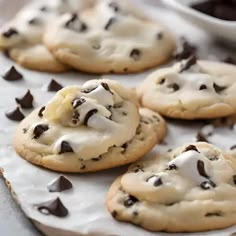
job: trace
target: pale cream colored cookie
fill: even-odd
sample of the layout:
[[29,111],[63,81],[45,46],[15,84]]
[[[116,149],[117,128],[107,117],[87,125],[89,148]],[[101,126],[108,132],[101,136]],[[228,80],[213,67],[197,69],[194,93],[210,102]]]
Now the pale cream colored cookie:
[[164,137],[166,130],[165,122],[158,114],[147,109],[141,109],[139,114],[139,110],[136,96],[131,89],[125,88],[116,82],[108,80],[92,80],[87,82],[82,86],[69,86],[59,91],[52,100],[48,102],[45,107],[33,111],[19,126],[16,132],[14,140],[14,146],[18,154],[27,160],[33,163],[53,170],[67,172],[85,172],[101,170],[130,163],[140,158],[152,149]]
[[161,153],[154,157],[143,160],[131,165],[127,173],[117,179],[112,185],[108,193],[106,203],[109,211],[115,219],[123,221],[131,222],[151,231],[182,232],[190,232],[219,229],[231,226],[236,224],[236,160],[213,145],[201,142],[186,145],[171,152]]
[[56,58],[62,62],[82,71],[93,73],[128,73],[141,71],[161,64],[167,61],[170,57],[175,47],[175,42],[172,35],[165,26],[149,19],[132,6],[129,5],[129,1],[116,1],[106,0],[100,2],[92,8],[85,10],[80,15],[72,14],[66,14],[62,16],[51,25],[49,26],[44,38],[45,43]]
[[236,113],[236,82],[235,78],[236,70],[236,66],[219,62],[207,61],[197,61],[193,58],[182,61],[170,67],[157,70],[151,74],[138,86],[137,91],[141,104],[146,107],[158,112],[163,115],[168,117],[184,119],[206,119],[222,117]]

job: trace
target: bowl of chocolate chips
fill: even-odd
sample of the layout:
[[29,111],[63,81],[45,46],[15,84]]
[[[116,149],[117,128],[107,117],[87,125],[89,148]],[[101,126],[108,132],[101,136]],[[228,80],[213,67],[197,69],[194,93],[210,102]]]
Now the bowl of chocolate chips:
[[162,0],[165,4],[173,9],[180,14],[186,19],[197,25],[213,35],[215,38],[225,42],[230,46],[236,46],[236,0],[180,0],[182,1],[176,0]]

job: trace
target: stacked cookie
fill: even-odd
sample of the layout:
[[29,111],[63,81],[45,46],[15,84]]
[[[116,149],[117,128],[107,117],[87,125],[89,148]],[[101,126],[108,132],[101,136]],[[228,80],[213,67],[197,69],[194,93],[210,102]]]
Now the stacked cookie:
[[137,72],[166,62],[170,57],[175,47],[175,42],[170,32],[162,25],[148,18],[138,11],[126,1],[120,1],[120,2],[108,0],[101,1],[57,0],[51,1],[36,1],[22,9],[11,22],[2,27],[0,37],[0,48],[6,52],[15,61],[25,67],[36,70],[52,72],[62,72],[72,68],[91,73],[124,73]]

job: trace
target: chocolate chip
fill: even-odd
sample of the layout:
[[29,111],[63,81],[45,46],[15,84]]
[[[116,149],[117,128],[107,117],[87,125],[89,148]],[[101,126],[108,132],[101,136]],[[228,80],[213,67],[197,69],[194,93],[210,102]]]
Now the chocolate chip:
[[236,65],[236,60],[233,58],[229,56],[230,57],[227,57],[222,61],[229,64]]
[[212,217],[217,216],[218,217],[223,216],[223,213],[219,211],[215,211],[217,212],[210,212],[205,214],[205,217]]
[[232,146],[231,145],[230,150],[232,150],[236,149],[236,144]]
[[77,98],[73,100],[72,105],[74,109],[75,109],[87,101],[83,98]]
[[174,83],[172,84],[170,84],[166,87],[173,89],[174,92],[179,90],[180,88],[178,84]]
[[38,113],[38,115],[41,119],[43,117],[43,113],[46,107],[44,106],[42,107],[41,107]]
[[89,93],[96,89],[98,87],[93,87],[95,88],[88,88],[81,91],[83,93]]
[[215,90],[216,93],[220,93],[226,89],[227,87],[226,86],[222,86],[218,85],[215,83],[214,82],[213,86]]
[[208,142],[209,144],[209,142],[204,135],[200,132],[198,132],[196,136],[196,141],[199,142]]
[[138,60],[140,59],[141,53],[139,49],[133,49],[130,53],[130,57],[134,59],[133,60],[137,61]]
[[164,84],[165,82],[165,78],[162,78],[158,84]]
[[194,55],[193,54],[190,58],[186,59],[186,60],[185,62],[181,64],[180,73],[189,69],[194,65],[196,64],[197,60],[196,56]]
[[34,99],[29,89],[24,96],[20,98],[15,98],[16,102],[23,108],[33,108],[33,99]]
[[203,161],[199,160],[197,162],[197,169],[200,175],[206,178],[210,178],[209,177],[206,172],[205,167],[205,165]]
[[197,146],[191,145],[190,145],[186,147],[184,151],[184,152],[191,151],[189,150],[195,151],[199,153],[200,153],[196,147]]
[[109,30],[111,27],[117,20],[115,17],[111,17],[106,24],[104,28],[105,30]]
[[101,84],[105,90],[109,91],[112,95],[113,93],[110,89],[109,85],[106,83],[102,82]]
[[81,22],[80,31],[81,32],[83,32],[87,30],[88,29],[87,25],[83,22]]
[[24,115],[19,108],[18,106],[15,110],[8,112],[5,114],[8,119],[15,121],[20,121],[24,119],[25,117]]
[[100,156],[96,158],[93,158],[90,160],[95,161],[100,161],[102,158],[102,156]]
[[93,109],[89,111],[85,116],[84,121],[84,125],[87,125],[89,120],[92,116],[98,112],[98,110],[97,109]]
[[48,91],[56,92],[62,89],[64,87],[56,81],[57,80],[52,79],[49,84],[47,88]]
[[200,86],[199,90],[203,90],[207,89],[207,86],[203,84],[203,85]]
[[81,22],[80,27],[79,29],[74,29],[73,24],[76,20],[79,20],[79,18],[77,14],[75,13],[73,14],[72,14],[70,19],[65,23],[65,27],[72,30],[78,30],[79,32],[83,32],[87,30],[87,25],[83,22]]
[[134,211],[133,214],[134,216],[138,216],[138,212],[136,211]]
[[164,170],[177,170],[178,169],[176,165],[174,164],[170,164],[172,165],[168,165],[168,167]]
[[59,217],[66,217],[68,215],[68,211],[66,207],[64,206],[59,197],[56,198],[56,199],[43,203],[42,202],[39,206],[38,204],[38,209],[41,213],[47,215],[51,215],[49,214]]
[[128,113],[126,112],[122,112],[123,117],[124,116],[127,116]]
[[62,141],[61,146],[61,148],[59,154],[67,153],[74,152],[72,148],[68,142],[66,141]]
[[117,211],[114,210],[114,212],[113,210],[111,214],[113,218],[116,218],[118,214]]
[[112,2],[108,4],[109,7],[113,9],[114,12],[119,12],[120,10],[120,9],[117,3],[116,2]]
[[145,171],[140,167],[142,166],[137,165],[139,166],[136,166],[133,170],[134,173],[143,172]]
[[27,133],[28,129],[27,128],[23,128],[23,133]]
[[207,190],[212,189],[210,188],[215,188],[216,186],[216,185],[213,181],[209,180],[210,181],[205,181],[200,184],[202,185],[200,185],[202,189]]
[[80,169],[82,170],[86,168],[87,167],[83,164],[82,163]]
[[67,190],[72,189],[72,187],[73,187],[71,182],[65,177],[61,175],[62,176],[60,176],[51,182],[47,185],[47,188],[49,192],[61,192]]
[[76,125],[80,120],[80,113],[79,115],[78,111],[74,111],[72,118],[72,123]]
[[157,35],[157,39],[159,40],[163,39],[163,33],[162,32],[158,32]]
[[149,177],[146,181],[148,182],[149,180],[154,178],[156,180],[153,182],[153,186],[157,187],[163,184],[161,177],[157,175],[153,175]]
[[13,65],[2,77],[4,79],[8,81],[14,81],[23,79],[23,78],[22,74],[19,73]]
[[18,35],[20,33],[14,28],[9,28],[7,31],[2,33],[2,36],[6,38],[9,38],[15,35]]
[[47,6],[43,6],[39,8],[40,11],[45,12],[49,11],[49,8]]
[[69,19],[70,20],[65,23],[65,27],[69,28],[71,24],[72,23],[78,19],[78,17],[76,13],[74,13],[70,16],[72,17]]
[[233,175],[233,182],[236,186],[236,175]]
[[124,206],[128,208],[132,206],[137,202],[138,202],[138,199],[131,195],[129,195],[124,201]]
[[32,19],[28,21],[28,24],[33,25],[40,25],[41,24],[41,20],[40,19],[35,17],[36,18],[32,18]]
[[33,139],[37,139],[45,132],[49,129],[49,126],[47,125],[41,124],[43,125],[38,125],[34,128],[33,133],[34,134]]

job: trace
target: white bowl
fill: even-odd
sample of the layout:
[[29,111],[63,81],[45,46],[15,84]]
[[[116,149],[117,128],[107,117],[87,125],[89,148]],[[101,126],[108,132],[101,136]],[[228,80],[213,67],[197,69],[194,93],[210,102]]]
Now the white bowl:
[[190,4],[198,2],[202,2],[202,0],[201,1],[197,0],[162,0],[163,3],[173,9],[179,13],[188,20],[202,28],[216,37],[222,41],[225,41],[229,43],[233,43],[235,47],[236,43],[236,22],[232,21],[228,21],[219,19],[200,12],[191,8]]

